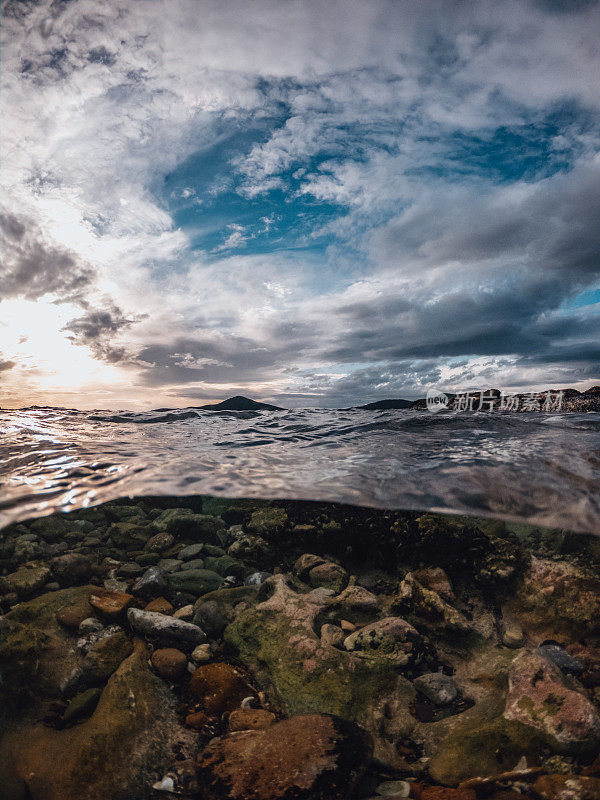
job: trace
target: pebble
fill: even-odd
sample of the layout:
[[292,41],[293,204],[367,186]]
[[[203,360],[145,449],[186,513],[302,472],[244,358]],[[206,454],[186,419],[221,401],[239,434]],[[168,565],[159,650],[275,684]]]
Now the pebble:
[[78,629],[81,623],[93,614],[93,607],[88,603],[82,603],[77,605],[67,606],[61,608],[57,611],[56,616],[57,621],[65,628],[74,630]]
[[521,647],[524,643],[525,639],[522,629],[517,623],[506,623],[503,625],[502,636],[502,644],[506,647],[514,649]]
[[379,795],[385,797],[391,797],[406,798],[410,796],[410,782],[398,780],[396,781],[385,781],[381,783],[376,787],[375,792]]
[[130,608],[127,615],[129,623],[136,632],[152,638],[173,640],[196,645],[205,642],[207,637],[203,630],[194,624],[155,612],[151,612]]
[[259,571],[251,574],[247,576],[244,580],[244,584],[249,586],[256,585],[262,585],[266,580],[272,576],[270,572]]
[[177,681],[187,672],[187,656],[181,651],[174,648],[162,648],[154,651],[151,658],[152,664],[161,677],[171,681]]
[[203,552],[204,546],[202,543],[197,543],[186,546],[178,552],[178,559],[185,562],[198,558],[201,554]]
[[94,609],[104,616],[111,618],[117,617],[126,610],[130,606],[134,599],[132,595],[119,591],[100,590],[90,594],[89,600]]
[[180,619],[186,621],[192,621],[194,614],[194,607],[191,603],[187,605],[179,608],[172,614],[175,619]]
[[117,570],[117,575],[121,577],[130,578],[136,578],[143,573],[143,569],[138,563],[134,562],[126,562],[120,566]]
[[130,590],[137,596],[147,599],[159,597],[168,591],[168,585],[161,570],[156,567],[149,567],[135,582]]
[[167,615],[173,614],[174,608],[172,604],[162,596],[151,601],[145,606],[145,610],[148,611],[155,612]]
[[342,628],[330,623],[327,623],[321,626],[321,640],[324,645],[328,645],[337,648],[342,648],[343,646],[346,635]]
[[159,561],[157,567],[165,574],[169,574],[174,573],[178,571],[182,568],[183,564],[182,560],[171,558],[164,558]]
[[457,699],[458,693],[458,688],[453,678],[442,673],[427,673],[415,679],[413,683],[416,689],[437,706],[446,706],[451,704]]
[[74,723],[82,718],[91,714],[97,705],[101,695],[102,690],[98,688],[92,688],[80,693],[73,698],[68,704],[63,715],[62,720],[64,725],[69,725]]
[[101,631],[104,627],[103,623],[99,619],[92,617],[87,617],[83,620],[82,620],[78,627],[78,633],[82,636],[92,633]]
[[174,544],[175,540],[172,534],[164,532],[159,532],[150,538],[147,542],[144,549],[149,552],[161,552],[168,549]]
[[192,660],[197,664],[205,663],[211,660],[212,655],[211,652],[211,646],[208,642],[204,644],[201,644],[194,648],[191,654]]

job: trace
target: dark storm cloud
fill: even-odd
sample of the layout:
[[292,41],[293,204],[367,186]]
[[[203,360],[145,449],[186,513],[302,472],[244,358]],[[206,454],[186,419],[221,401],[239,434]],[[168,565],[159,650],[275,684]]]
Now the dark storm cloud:
[[17,362],[16,361],[8,360],[4,360],[0,358],[0,372],[10,370],[17,366]]
[[[348,363],[418,358],[422,359],[460,356],[497,355],[539,355],[540,359],[560,360],[559,353],[569,351],[559,348],[561,341],[570,340],[578,343],[572,349],[583,352],[585,342],[600,339],[600,318],[574,314],[549,316],[545,310],[557,305],[562,295],[561,287],[532,281],[515,285],[511,291],[481,292],[473,294],[454,292],[429,303],[398,303],[403,310],[396,315],[381,315],[379,325],[363,324],[378,318],[379,299],[356,304],[356,317],[350,317],[348,307],[342,308],[347,329],[334,345],[322,355],[329,360]],[[388,309],[392,300],[388,298],[383,301],[383,307]]]
[[[527,269],[549,274],[548,280],[583,285],[600,273],[600,167],[592,162],[575,168],[571,173],[557,175],[531,186],[522,183],[516,192],[510,188],[483,193],[476,190],[448,192],[445,196],[429,196],[408,209],[403,215],[373,235],[372,242],[374,252],[384,263],[402,270],[405,263],[413,270],[431,269],[452,262],[485,267],[486,263],[500,259],[515,259]],[[505,263],[505,270],[510,271],[511,263]]]
[[7,297],[23,297],[27,299],[34,300],[46,294],[58,294],[63,300],[81,296],[90,285],[95,275],[94,271],[87,265],[81,262],[76,254],[64,247],[56,245],[31,219],[7,213],[2,217],[2,247],[3,251],[2,296]]
[[254,380],[272,376],[272,369],[290,362],[299,353],[297,342],[291,338],[267,346],[259,341],[235,335],[215,336],[207,333],[196,338],[181,338],[170,344],[155,343],[143,348],[138,354],[137,359],[145,368],[145,382],[150,385],[194,383],[198,381],[217,382]]
[[104,309],[95,309],[89,310],[82,316],[70,321],[63,329],[69,334],[68,338],[75,344],[88,346],[96,358],[111,363],[117,363],[125,361],[128,357],[127,351],[124,347],[116,346],[112,343],[113,338],[139,321],[141,317],[126,317],[119,307],[113,305]]

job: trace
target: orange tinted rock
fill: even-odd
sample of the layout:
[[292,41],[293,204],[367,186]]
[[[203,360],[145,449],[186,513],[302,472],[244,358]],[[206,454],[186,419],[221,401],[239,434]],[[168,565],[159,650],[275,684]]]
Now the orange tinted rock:
[[159,597],[151,601],[145,606],[145,610],[148,611],[160,613],[167,615],[172,615],[174,608],[172,604],[163,597]]
[[372,756],[372,743],[366,731],[351,722],[334,716],[313,714],[295,717],[275,724],[263,730],[246,731],[222,737],[210,743],[198,757],[198,780],[203,797],[207,800],[281,800],[292,797],[297,800],[342,800],[350,795],[354,786]]
[[199,711],[190,713],[186,716],[185,721],[186,726],[195,730],[202,731],[206,730],[207,726],[211,725],[214,720],[212,719],[203,712]]
[[103,589],[99,589],[90,595],[90,603],[97,612],[106,617],[111,618],[116,618],[128,609],[134,600],[133,596],[127,593],[119,591],[112,591]]
[[85,619],[94,616],[94,610],[89,602],[84,602],[76,605],[62,607],[57,611],[56,616],[57,621],[64,627],[68,629],[77,630],[81,622]]
[[199,704],[206,713],[212,716],[219,716],[223,713],[238,708],[244,698],[254,693],[241,673],[231,665],[219,662],[207,664],[198,667],[190,679],[189,688],[190,695],[193,701]]
[[264,709],[236,709],[230,713],[228,724],[228,730],[231,732],[247,730],[261,730],[270,726],[275,722],[275,715]]
[[173,681],[179,680],[186,672],[187,668],[187,656],[181,651],[174,648],[162,648],[154,651],[151,658],[152,664],[156,670],[163,678]]

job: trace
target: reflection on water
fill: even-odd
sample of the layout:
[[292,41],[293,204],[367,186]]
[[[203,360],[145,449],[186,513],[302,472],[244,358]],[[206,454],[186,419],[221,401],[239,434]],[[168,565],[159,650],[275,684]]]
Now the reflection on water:
[[194,410],[117,414],[46,408],[0,412],[4,439],[1,490],[2,524],[55,511],[95,504],[126,495],[161,494],[207,494],[244,497],[280,497],[335,501],[388,508],[412,508],[486,515],[584,531],[600,533],[600,414],[544,414],[452,413],[435,415],[418,411],[298,410],[275,412],[205,412]]

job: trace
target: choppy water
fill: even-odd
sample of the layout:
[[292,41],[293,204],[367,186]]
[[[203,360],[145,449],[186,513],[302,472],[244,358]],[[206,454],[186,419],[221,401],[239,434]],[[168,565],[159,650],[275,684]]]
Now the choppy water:
[[275,412],[211,412],[192,410],[138,413],[84,412],[60,409],[2,410],[0,417],[4,440],[0,488],[2,524],[38,515],[90,505],[128,495],[157,494],[209,494],[236,497],[270,497],[334,501],[388,508],[421,509],[491,516],[600,534],[600,413],[572,414],[430,413],[426,411],[294,410]]

